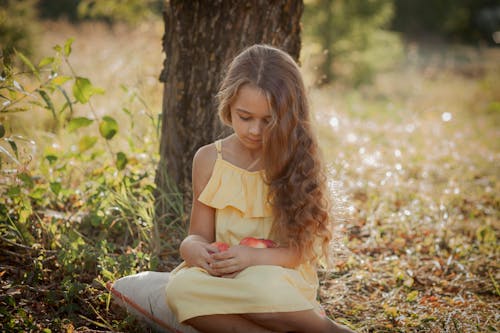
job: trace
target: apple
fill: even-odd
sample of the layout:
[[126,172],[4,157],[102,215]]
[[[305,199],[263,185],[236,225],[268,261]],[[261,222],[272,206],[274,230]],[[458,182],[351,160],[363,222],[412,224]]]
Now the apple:
[[211,245],[217,247],[220,252],[223,252],[228,250],[230,245],[224,242],[217,241],[210,244]]
[[256,248],[273,248],[277,247],[277,244],[273,241],[269,239],[258,238],[250,237],[246,237],[241,240],[239,244],[242,245],[251,247]]

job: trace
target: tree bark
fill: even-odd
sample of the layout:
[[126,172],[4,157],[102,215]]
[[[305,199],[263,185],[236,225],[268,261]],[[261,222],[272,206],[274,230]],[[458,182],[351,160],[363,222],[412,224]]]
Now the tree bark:
[[300,38],[300,21],[303,10],[303,0],[255,0],[251,1],[231,0],[172,0],[165,1],[164,10],[165,33],[163,37],[163,46],[166,56],[160,78],[164,85],[162,116],[162,132],[160,146],[160,160],[156,174],[157,195],[156,200],[156,220],[160,225],[175,218],[178,212],[173,212],[171,198],[167,195],[178,191],[182,193],[185,212],[189,211],[191,199],[191,165],[193,156],[198,148],[230,133],[230,129],[220,124],[216,110],[215,97],[225,68],[235,55],[246,47],[256,43],[265,43],[282,48],[298,59],[301,45]]

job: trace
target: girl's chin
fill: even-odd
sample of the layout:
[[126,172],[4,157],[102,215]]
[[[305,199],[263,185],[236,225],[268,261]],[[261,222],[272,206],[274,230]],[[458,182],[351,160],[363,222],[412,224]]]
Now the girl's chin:
[[263,147],[262,146],[262,141],[256,141],[248,139],[247,138],[244,142],[245,146],[247,146],[249,148],[255,149]]

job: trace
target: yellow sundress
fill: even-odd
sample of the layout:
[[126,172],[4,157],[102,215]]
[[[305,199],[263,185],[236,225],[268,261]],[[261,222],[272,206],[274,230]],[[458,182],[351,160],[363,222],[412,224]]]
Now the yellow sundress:
[[[279,266],[261,265],[248,267],[233,278],[212,277],[202,268],[189,266],[184,262],[171,272],[169,281],[166,288],[166,302],[180,322],[202,315],[299,311],[315,309],[321,312],[321,307],[316,300],[318,284],[316,266],[312,263],[303,263],[295,269],[290,269]],[[216,141],[217,157],[211,177],[199,197],[199,201],[216,209],[216,240],[236,246],[243,237],[270,238],[271,225],[273,220],[271,208],[267,201],[267,186],[263,180],[261,171],[250,171],[237,167],[222,158],[221,141]]]

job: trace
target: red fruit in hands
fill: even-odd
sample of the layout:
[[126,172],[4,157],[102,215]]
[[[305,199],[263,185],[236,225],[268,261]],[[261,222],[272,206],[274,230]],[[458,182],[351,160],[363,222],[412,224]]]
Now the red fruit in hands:
[[222,242],[217,241],[210,244],[216,247],[217,247],[220,252],[223,252],[229,249],[229,244]]
[[242,245],[257,248],[273,248],[277,247],[277,244],[273,241],[269,239],[256,238],[252,237],[246,237],[241,240],[239,244]]
[[262,239],[262,240],[266,245],[267,248],[274,248],[278,247],[278,244],[272,240],[268,239]]

